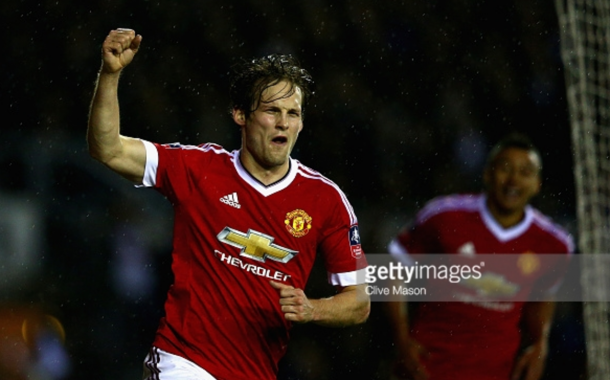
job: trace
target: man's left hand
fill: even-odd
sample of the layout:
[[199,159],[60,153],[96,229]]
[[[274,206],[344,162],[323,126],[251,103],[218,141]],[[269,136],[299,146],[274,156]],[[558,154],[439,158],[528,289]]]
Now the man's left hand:
[[512,375],[511,380],[538,380],[543,376],[547,354],[547,347],[545,343],[539,343],[527,347],[521,355],[517,358]]
[[312,321],[314,318],[314,307],[302,289],[295,288],[292,286],[273,281],[270,281],[271,286],[277,290],[280,297],[279,301],[286,320],[299,323],[306,323]]

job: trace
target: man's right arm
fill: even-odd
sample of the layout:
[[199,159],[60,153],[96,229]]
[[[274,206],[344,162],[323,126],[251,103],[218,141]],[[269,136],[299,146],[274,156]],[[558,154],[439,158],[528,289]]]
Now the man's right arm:
[[424,380],[428,378],[428,373],[420,361],[420,358],[428,355],[427,350],[411,337],[410,332],[408,313],[408,302],[396,301],[394,302],[388,302],[383,305],[387,316],[395,346],[397,357],[394,365],[393,372],[396,377],[403,379]]
[[141,183],[143,178],[146,160],[146,154],[144,144],[138,139],[122,136],[120,132],[120,117],[118,97],[118,84],[121,71],[132,61],[139,48],[142,37],[129,29],[118,29],[110,32],[102,45],[102,63],[90,109],[87,136],[88,147],[90,155],[124,177],[135,183]]
[[[395,359],[393,371],[394,376],[400,379],[419,380],[426,380],[429,375],[421,360],[427,357],[429,354],[425,347],[423,346],[411,336],[411,331],[408,312],[409,308],[408,300],[408,296],[402,296],[400,301],[395,301],[383,303],[384,309],[393,339],[397,357]],[[410,225],[405,225],[398,234],[396,238],[389,243],[388,250],[392,257],[406,266],[410,266],[413,264],[405,245],[408,240],[410,243],[426,241],[419,235],[415,236],[416,232]],[[390,280],[390,284],[393,288],[403,286],[404,282],[398,279]],[[410,246],[415,251],[425,251],[424,247],[419,247],[420,249]],[[405,238],[405,242],[400,241]]]

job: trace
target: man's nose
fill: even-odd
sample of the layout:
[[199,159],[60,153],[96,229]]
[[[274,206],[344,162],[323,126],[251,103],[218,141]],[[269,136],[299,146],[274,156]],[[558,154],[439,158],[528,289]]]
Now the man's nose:
[[285,130],[289,128],[288,117],[288,115],[283,113],[282,113],[278,115],[276,123],[276,127],[282,130]]
[[517,180],[520,174],[518,170],[514,168],[511,168],[508,173],[507,180],[512,183],[513,182]]

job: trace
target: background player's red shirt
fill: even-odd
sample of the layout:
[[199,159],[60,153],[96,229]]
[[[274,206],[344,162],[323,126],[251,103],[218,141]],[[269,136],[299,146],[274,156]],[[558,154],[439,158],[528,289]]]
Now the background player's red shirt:
[[[391,255],[405,263],[409,263],[409,255],[426,253],[455,254],[455,263],[477,262],[476,255],[485,254],[515,254],[514,266],[506,265],[507,261],[486,260],[482,273],[485,278],[501,282],[501,289],[515,289],[503,302],[488,301],[472,286],[450,284],[446,281],[436,281],[433,286],[446,286],[439,291],[451,292],[451,297],[462,302],[417,303],[411,326],[412,336],[431,352],[424,364],[431,375],[430,380],[490,380],[509,380],[521,337],[519,326],[523,304],[522,300],[527,299],[529,291],[542,289],[551,293],[559,285],[574,247],[571,236],[564,230],[531,206],[527,207],[524,220],[515,226],[505,229],[497,223],[485,206],[485,194],[473,195],[455,195],[437,198],[429,202],[419,213],[411,228],[403,230],[389,245]],[[537,260],[546,260],[533,271],[520,267],[519,258],[525,255],[535,255]],[[563,255],[540,255],[546,253]]]
[[165,306],[165,316],[161,321],[154,343],[159,348],[194,362],[219,379],[275,379],[278,362],[286,351],[291,323],[286,321],[280,309],[278,292],[268,282],[273,280],[304,289],[318,251],[322,253],[331,284],[345,286],[358,284],[356,273],[366,267],[366,260],[360,246],[356,215],[342,191],[330,180],[292,159],[286,176],[272,185],[265,186],[250,175],[240,163],[238,151],[229,152],[217,145],[186,146],[177,144],[160,145],[146,142],[147,160],[143,186],[153,186],[170,200],[174,209],[174,228],[172,262],[174,282],[169,290]]

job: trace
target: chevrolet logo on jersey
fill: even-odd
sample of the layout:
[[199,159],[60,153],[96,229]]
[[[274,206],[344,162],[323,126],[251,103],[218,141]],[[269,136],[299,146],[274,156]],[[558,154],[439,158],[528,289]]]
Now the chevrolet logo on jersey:
[[240,255],[262,262],[265,262],[267,258],[279,262],[286,263],[294,257],[298,252],[272,243],[274,238],[268,235],[253,230],[249,230],[245,233],[226,227],[216,237],[222,242],[241,249]]
[[463,279],[461,283],[465,286],[476,290],[478,294],[482,296],[503,297],[511,297],[516,295],[520,289],[518,285],[506,279],[503,275],[492,273],[486,273],[478,279],[473,278]]

